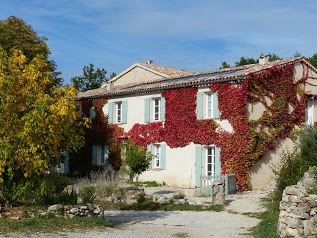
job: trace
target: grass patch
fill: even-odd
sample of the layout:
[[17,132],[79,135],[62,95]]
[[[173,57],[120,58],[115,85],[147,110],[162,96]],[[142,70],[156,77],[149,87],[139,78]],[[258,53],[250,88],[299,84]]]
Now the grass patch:
[[0,233],[15,232],[30,232],[34,231],[39,232],[55,232],[72,230],[77,229],[75,230],[80,230],[92,228],[103,228],[106,226],[110,226],[110,223],[103,218],[87,218],[89,217],[73,218],[69,219],[57,217],[53,214],[48,214],[46,215],[37,215],[36,217],[19,220],[0,219]]
[[[141,186],[139,185],[143,185],[147,187],[158,187],[165,186],[166,184],[164,181],[162,184],[155,181],[138,181],[138,185]],[[129,182],[129,184],[136,186],[136,182],[135,182],[131,181],[133,182]]]
[[279,237],[277,233],[277,227],[279,215],[279,209],[276,209],[276,204],[275,206],[276,201],[274,199],[274,194],[271,194],[267,197],[262,199],[263,204],[264,204],[267,209],[267,211],[263,212],[257,214],[256,217],[257,218],[261,220],[260,222],[257,226],[252,229],[252,233],[253,237],[258,238],[266,238],[268,237],[273,238],[277,238]]
[[148,199],[144,199],[144,200],[133,204],[117,203],[115,204],[110,202],[106,202],[102,204],[105,210],[132,210],[143,211],[141,210],[150,211],[214,211],[219,212],[224,210],[224,206],[222,205],[211,205],[207,206],[199,205],[189,205],[188,203],[182,204],[161,204],[151,201],[153,200]]

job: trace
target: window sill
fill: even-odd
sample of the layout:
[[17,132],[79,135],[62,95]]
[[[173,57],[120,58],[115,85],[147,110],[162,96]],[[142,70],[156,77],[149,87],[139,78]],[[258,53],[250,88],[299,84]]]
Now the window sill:
[[158,168],[152,168],[152,171],[160,171],[162,169]]

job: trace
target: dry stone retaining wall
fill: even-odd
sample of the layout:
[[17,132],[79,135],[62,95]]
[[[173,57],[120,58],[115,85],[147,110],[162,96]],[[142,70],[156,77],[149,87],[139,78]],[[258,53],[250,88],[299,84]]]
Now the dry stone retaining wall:
[[297,238],[306,237],[310,238],[317,237],[317,194],[308,194],[308,190],[314,186],[316,186],[317,183],[311,168],[296,185],[286,187],[283,193],[282,200],[280,204],[280,211],[278,227],[278,232],[281,237],[295,237]]

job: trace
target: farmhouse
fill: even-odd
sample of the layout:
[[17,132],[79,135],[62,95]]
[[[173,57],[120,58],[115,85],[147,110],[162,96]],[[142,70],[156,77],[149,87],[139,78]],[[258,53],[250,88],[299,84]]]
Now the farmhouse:
[[316,108],[317,82],[317,70],[302,57],[271,62],[264,56],[255,64],[197,73],[157,66],[151,62],[134,64],[98,89],[86,91],[78,94],[77,100],[81,102],[83,112],[89,113],[93,123],[87,135],[86,147],[83,151],[90,165],[105,166],[109,163],[116,167],[120,167],[120,137],[130,137],[138,144],[147,148],[154,156],[150,169],[140,176],[140,180],[150,180],[163,181],[170,185],[193,188],[201,185],[202,181],[208,182],[225,173],[235,173],[241,190],[264,188],[274,176],[271,166],[279,162],[281,150],[293,148],[294,143],[291,139],[292,132],[300,127],[314,125],[317,120]]

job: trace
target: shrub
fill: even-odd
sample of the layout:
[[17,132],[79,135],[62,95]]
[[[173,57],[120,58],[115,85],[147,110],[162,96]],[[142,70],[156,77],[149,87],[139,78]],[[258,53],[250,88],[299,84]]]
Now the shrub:
[[272,208],[278,210],[279,208],[279,204],[281,200],[283,191],[286,186],[294,185],[303,177],[304,173],[308,171],[309,167],[317,165],[317,128],[306,128],[298,134],[299,145],[294,148],[294,152],[284,151],[281,156],[281,162],[279,166],[274,169],[276,176],[276,187],[272,195]]
[[118,176],[119,178],[118,172],[112,171],[98,171],[96,172],[91,172],[88,177],[87,175],[85,178],[81,178],[79,181],[79,186],[81,187],[92,186],[94,189],[95,199],[99,199],[100,200],[105,197],[110,196],[118,195],[122,198],[125,194],[125,190],[124,190],[122,185],[120,182]]
[[54,173],[50,174],[44,174],[38,177],[23,178],[18,181],[11,181],[3,184],[3,193],[6,204],[20,203],[24,203],[51,204],[59,202],[59,198],[63,197],[63,195],[65,199],[66,195],[63,191],[69,183],[68,179],[65,175]]

